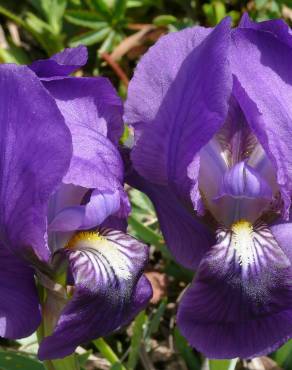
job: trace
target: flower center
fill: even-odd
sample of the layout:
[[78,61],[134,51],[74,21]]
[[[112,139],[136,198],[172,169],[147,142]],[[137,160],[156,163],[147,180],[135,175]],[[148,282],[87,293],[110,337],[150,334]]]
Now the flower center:
[[266,212],[270,209],[271,203],[275,201],[278,190],[275,170],[261,145],[249,128],[246,122],[227,122],[213,138],[202,148],[200,153],[199,188],[205,206],[220,224],[230,229],[232,225],[242,224],[240,220],[245,220],[253,224],[257,220]]
[[213,269],[218,269],[219,258],[223,263],[223,270],[233,268],[241,273],[241,277],[246,280],[253,279],[259,275],[263,278],[263,271],[265,271],[265,277],[269,276],[269,268],[278,269],[286,268],[291,265],[289,260],[278,244],[267,225],[263,223],[252,224],[244,218],[232,224],[230,228],[222,228],[217,231],[217,243],[213,248],[213,253],[217,257],[213,259],[214,263]]
[[84,232],[79,232],[73,236],[67,244],[65,248],[74,249],[74,248],[78,249],[79,246],[82,245],[84,246],[84,244],[90,245],[90,244],[94,245],[97,243],[103,242],[106,240],[100,234],[96,232],[86,231]]
[[240,220],[236,222],[231,226],[232,236],[232,241],[233,247],[238,254],[239,264],[243,266],[243,267],[253,263],[254,255],[253,250],[254,246],[253,231],[253,227],[251,223],[245,220]]
[[[122,253],[120,251],[117,245],[111,240],[96,232],[87,231],[83,232],[80,232],[73,236],[66,246],[65,248],[76,251],[80,256],[81,259],[83,254],[85,262],[89,258],[93,261],[96,259],[103,263],[99,264],[102,266],[110,265],[115,272],[118,277],[126,280],[130,278],[131,274],[126,256]],[[94,258],[89,257],[94,255]],[[80,265],[82,262],[80,259]],[[103,273],[101,270],[101,274]]]

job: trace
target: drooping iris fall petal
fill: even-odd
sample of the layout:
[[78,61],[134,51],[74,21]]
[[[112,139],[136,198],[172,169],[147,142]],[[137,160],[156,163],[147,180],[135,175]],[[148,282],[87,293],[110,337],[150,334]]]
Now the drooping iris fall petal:
[[243,223],[231,232],[222,231],[218,244],[211,249],[202,260],[196,277],[192,285],[183,296],[178,313],[178,323],[183,333],[193,346],[210,358],[250,358],[271,352],[284,343],[291,335],[292,309],[292,294],[291,281],[292,275],[291,262],[281,248],[270,230],[264,226],[252,231],[250,226]]
[[44,359],[64,357],[74,351],[79,344],[101,336],[106,335],[131,321],[136,314],[147,304],[152,294],[152,289],[146,278],[141,276],[148,254],[148,248],[130,236],[120,231],[112,230],[105,230],[99,234],[91,232],[83,232],[76,235],[69,243],[67,248],[60,252],[67,255],[73,276],[75,289],[72,300],[68,303],[61,314],[56,327],[52,335],[44,339],[40,346],[39,357]]

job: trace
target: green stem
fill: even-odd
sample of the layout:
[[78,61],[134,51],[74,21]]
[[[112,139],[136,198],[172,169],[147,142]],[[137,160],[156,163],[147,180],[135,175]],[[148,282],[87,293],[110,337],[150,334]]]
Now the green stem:
[[[42,303],[42,321],[37,331],[38,342],[41,343],[42,339],[52,334],[53,331],[61,311],[65,304],[67,299],[65,291],[63,292],[53,291],[45,288],[39,285],[40,300]],[[73,352],[73,354],[62,359],[50,360],[44,361],[44,364],[47,370],[80,370],[80,366],[76,355]]]
[[6,17],[15,23],[19,26],[25,27],[26,26],[24,21],[19,17],[13,13],[11,12],[7,9],[1,6],[0,7],[0,14],[4,15]]
[[126,369],[121,363],[119,359],[115,353],[112,349],[106,342],[104,339],[100,338],[95,340],[94,339],[93,343],[97,349],[98,349],[102,356],[109,361],[111,365],[117,364],[117,363],[121,365],[120,368],[122,370],[126,370]]
[[63,358],[64,359],[45,361],[44,363],[48,370],[80,370],[80,367],[78,362],[74,354],[73,355]]

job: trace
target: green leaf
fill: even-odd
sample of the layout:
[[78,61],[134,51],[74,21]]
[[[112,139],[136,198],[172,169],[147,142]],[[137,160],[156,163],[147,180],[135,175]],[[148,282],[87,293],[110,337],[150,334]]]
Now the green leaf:
[[65,18],[68,22],[73,24],[79,26],[90,28],[95,30],[99,30],[107,26],[107,22],[105,22],[103,17],[97,13],[87,11],[79,10],[75,11],[74,10],[70,11],[66,11]]
[[132,214],[129,218],[128,221],[129,225],[131,225],[135,235],[147,243],[156,246],[157,250],[158,250],[162,253],[165,258],[170,259],[171,259],[171,256],[164,243],[162,236],[154,231],[150,228],[139,221],[138,221],[136,217]]
[[117,364],[120,364],[121,365],[120,369],[122,370],[126,370],[124,366],[120,363],[119,359],[115,353],[105,340],[102,338],[98,338],[98,339],[91,341],[105,359],[107,359],[112,365],[117,366]]
[[151,313],[147,321],[147,325],[145,325],[144,335],[145,347],[145,348],[147,352],[151,350],[151,338],[154,334],[158,332],[160,326],[161,318],[162,318],[166,308],[167,303],[167,299],[166,298],[161,301],[161,302],[159,306],[156,310]]
[[[131,136],[129,128],[125,123],[123,133],[119,140],[122,145],[126,145],[125,144],[127,141]],[[121,94],[119,90],[119,95]]]
[[26,15],[26,19],[25,20],[28,25],[34,29],[37,33],[41,34],[45,32],[51,32],[50,25],[34,14],[30,12],[29,11]]
[[92,5],[96,11],[104,16],[108,19],[111,17],[111,10],[109,5],[110,5],[108,1],[104,0],[92,0],[90,1]]
[[44,4],[46,0],[27,0],[34,8],[39,14],[45,16],[44,8],[43,8],[45,4]]
[[25,370],[45,370],[45,368],[42,363],[35,358],[31,356],[29,357],[24,355],[17,352],[11,351],[0,350],[0,366],[1,370],[14,370],[18,369]]
[[83,0],[69,0],[69,4],[71,5],[72,4],[74,6],[81,6],[81,1]]
[[69,41],[69,44],[72,48],[81,44],[88,46],[99,43],[105,39],[109,34],[111,30],[109,27],[105,27],[98,31],[90,31],[74,37]]
[[218,24],[226,15],[226,11],[225,4],[220,1],[214,1],[213,4],[214,14],[215,20],[215,24]]
[[143,339],[144,325],[146,324],[147,320],[147,316],[144,311],[143,311],[139,313],[134,322],[132,338],[131,339],[130,351],[128,360],[127,365],[127,369],[130,370],[134,370],[137,364],[139,356],[139,352],[142,339]]
[[16,46],[12,46],[7,49],[5,48],[0,48],[0,60],[2,63],[6,63],[25,64],[29,64],[30,60],[28,56],[22,48],[14,47]]
[[80,355],[78,355],[78,361],[80,365],[81,366],[85,365],[89,357],[92,353],[93,351],[91,350],[89,350]]
[[125,14],[127,7],[127,0],[115,0],[113,8],[113,17],[115,20],[119,20],[123,18]]
[[277,364],[282,367],[286,370],[292,370],[292,340],[290,340],[287,342],[282,346],[275,352],[273,357]]
[[67,4],[67,0],[29,0],[29,1],[39,13],[41,15],[47,20],[51,27],[52,33],[56,34],[56,35],[60,33],[62,28],[62,21],[63,17]]
[[233,10],[229,12],[226,14],[232,18],[232,22],[233,26],[237,25],[240,19],[241,15],[241,13],[235,10]]
[[226,15],[226,10],[225,5],[223,2],[219,1],[214,1],[210,4],[205,3],[202,7],[203,11],[208,19],[208,23],[212,25],[215,25],[219,23]]
[[25,20],[26,26],[34,36],[40,44],[49,55],[53,54],[63,49],[64,47],[61,37],[53,34],[52,30],[50,25],[42,20],[32,13],[28,12]]
[[118,363],[113,364],[110,369],[111,370],[125,370],[125,369],[121,363],[120,362],[116,362]]
[[162,301],[154,314],[149,317],[149,324],[147,330],[147,335],[149,338],[158,331],[160,324],[161,319],[165,311],[167,303],[167,299],[166,298],[162,300]]
[[[50,364],[53,370],[80,370],[80,366],[76,355],[73,352],[73,354],[64,358],[55,360],[45,361],[46,364]],[[48,365],[49,369],[51,368]]]
[[52,28],[54,34],[61,34],[63,18],[67,5],[67,0],[51,0],[50,3],[51,3],[49,9],[48,8],[47,18]]
[[267,0],[255,0],[256,7],[259,8],[265,7],[267,5],[269,1]]
[[114,42],[116,36],[116,32],[113,30],[112,29],[106,38],[103,42],[100,48],[99,47],[99,52],[100,54],[104,52],[111,52],[113,48]]
[[238,360],[237,359],[227,360],[212,360],[210,359],[208,360],[209,364],[209,369],[212,370],[235,370],[236,365]]
[[162,15],[155,17],[152,22],[154,24],[157,26],[166,26],[170,24],[172,24],[178,21],[178,20],[175,16],[171,15]]
[[127,7],[130,8],[138,8],[143,6],[143,0],[128,0],[128,2]]
[[130,197],[131,203],[145,212],[145,213],[150,215],[156,217],[155,211],[151,201],[150,200],[145,194],[138,190],[133,188],[133,189],[130,190]]
[[46,52],[50,55],[55,53],[63,49],[63,44],[61,38],[57,37],[52,34],[52,30],[49,24],[45,23],[44,21],[33,14],[28,12],[24,21],[19,17],[5,8],[0,5],[0,13],[18,25],[22,27],[33,36]]
[[143,7],[145,8],[150,7],[163,8],[163,5],[162,0],[128,0],[127,7],[128,8],[134,8]]
[[202,369],[201,368],[201,364],[199,360],[195,355],[193,351],[189,346],[186,339],[181,335],[178,329],[179,328],[175,328],[174,333],[174,339],[176,348],[184,360],[186,364],[189,369],[198,370]]
[[9,10],[5,8],[2,6],[0,6],[0,14],[4,15],[5,17],[14,22],[18,25],[23,27],[26,28],[25,22],[19,17],[13,13]]

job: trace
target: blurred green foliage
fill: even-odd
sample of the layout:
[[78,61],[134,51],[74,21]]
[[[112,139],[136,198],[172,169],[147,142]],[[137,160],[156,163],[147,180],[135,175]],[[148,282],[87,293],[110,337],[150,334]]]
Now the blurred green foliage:
[[[246,1],[232,0],[226,1],[212,0],[72,0],[0,0],[0,62],[26,64],[38,58],[45,58],[67,47],[83,44],[89,47],[89,63],[78,75],[101,75],[108,76],[118,89],[123,98],[126,94],[127,80],[131,77],[136,64],[140,57],[161,35],[194,25],[214,26],[226,16],[230,16],[234,25],[237,25],[243,12],[247,12],[256,21],[282,17],[290,24],[292,20],[292,0],[250,0]],[[107,369],[116,370],[152,369],[156,369],[229,370],[248,368],[248,363],[236,360],[220,361],[204,359],[202,355],[191,349],[186,341],[175,326],[175,315],[181,291],[192,281],[193,273],[177,265],[172,258],[162,237],[153,207],[148,198],[137,190],[131,189],[129,193],[132,206],[132,213],[129,219],[129,229],[130,233],[150,245],[151,264],[149,268],[167,276],[169,281],[168,298],[160,298],[144,311],[139,314],[127,332],[119,333],[105,339],[99,339],[87,344],[87,349],[77,356],[82,370],[86,369],[88,360],[93,364],[91,368],[98,368],[98,354],[107,360]],[[16,342],[4,340],[3,348],[0,352],[0,369],[43,369],[43,365],[36,359],[36,338],[29,338]],[[292,370],[292,340],[270,356],[272,363],[286,370]],[[129,140],[129,132],[125,131],[122,142]],[[163,355],[159,358],[157,348],[163,348]]]
[[[0,61],[4,62],[27,63],[37,58],[44,58],[67,47],[83,44],[89,47],[90,57],[90,62],[84,73],[91,75],[101,73],[113,78],[115,85],[120,84],[120,79],[112,65],[108,66],[103,57],[103,53],[113,53],[113,64],[117,62],[123,67],[126,77],[131,77],[136,60],[144,53],[148,46],[164,33],[171,32],[197,24],[209,26],[213,26],[226,16],[230,16],[234,25],[237,24],[243,12],[248,11],[252,18],[259,20],[282,17],[288,22],[292,20],[291,0],[251,0],[247,1],[231,0],[227,1],[213,0],[206,1],[194,0],[26,0],[22,1],[14,0],[0,0],[0,17],[1,21],[0,38]],[[137,39],[130,38],[135,34]]]

